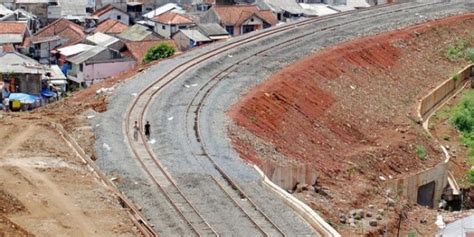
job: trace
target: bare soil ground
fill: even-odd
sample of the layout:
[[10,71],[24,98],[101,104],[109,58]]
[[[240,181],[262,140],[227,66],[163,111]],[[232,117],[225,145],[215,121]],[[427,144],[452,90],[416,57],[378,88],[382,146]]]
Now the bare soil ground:
[[39,114],[21,113],[9,114],[0,114],[0,139],[1,143],[0,152],[0,236],[125,236],[136,236],[138,233],[129,218],[127,211],[122,208],[112,194],[81,161],[72,149],[50,125],[44,117]]
[[[401,225],[402,233],[415,232],[424,236],[436,234],[435,212],[421,207],[405,206],[402,199],[394,205],[388,205],[387,194],[381,175],[387,179],[395,179],[433,166],[443,159],[441,152],[431,138],[426,134],[418,123],[415,111],[418,100],[430,90],[467,64],[464,59],[450,60],[446,55],[448,46],[462,40],[474,46],[474,14],[461,15],[371,37],[362,38],[320,51],[282,70],[254,89],[230,110],[229,114],[237,125],[246,131],[238,132],[233,127],[230,131],[235,146],[240,152],[242,157],[250,162],[259,164],[273,157],[257,147],[269,146],[288,159],[311,164],[319,175],[318,182],[321,192],[317,193],[313,191],[301,192],[298,196],[329,220],[345,236],[361,234],[378,236],[386,227],[394,235],[398,228],[399,213],[404,209]],[[369,212],[380,209],[385,209],[383,218],[375,228],[367,225],[353,226],[340,223],[340,215],[346,215],[353,208],[361,208]],[[428,159],[422,160],[416,154],[416,146],[425,146]],[[249,139],[246,130],[254,134],[255,139]]]

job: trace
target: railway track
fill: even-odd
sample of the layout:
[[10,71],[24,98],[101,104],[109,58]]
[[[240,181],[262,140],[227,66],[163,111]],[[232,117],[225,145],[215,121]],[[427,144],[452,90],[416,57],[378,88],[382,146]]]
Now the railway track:
[[[220,47],[211,52],[205,53],[177,66],[139,93],[128,110],[123,124],[123,128],[127,137],[128,144],[134,156],[139,162],[143,169],[152,180],[156,186],[164,195],[169,203],[182,218],[194,234],[198,236],[215,236],[219,235],[206,221],[197,209],[182,192],[174,180],[157,158],[142,134],[138,142],[134,142],[132,131],[134,121],[138,121],[142,128],[147,111],[151,102],[158,93],[174,80],[195,66],[227,51],[295,28],[323,21],[350,14],[346,12],[335,16],[307,20],[264,31]],[[261,210],[257,206],[244,191],[214,160],[207,152],[199,129],[199,116],[205,100],[214,87],[230,73],[234,70],[235,66],[230,66],[211,78],[200,88],[187,108],[186,117],[194,119],[192,134],[188,138],[194,137],[195,141],[200,144],[201,152],[193,155],[205,156],[221,177],[210,176],[214,182],[227,197],[244,215],[249,220],[253,223],[258,232],[265,236],[285,236],[286,234]],[[382,6],[375,9],[370,9],[370,14],[346,22],[335,24],[298,36],[279,45],[281,47],[286,47],[297,41],[317,32],[334,29],[341,25],[353,23],[392,12],[406,11],[441,4],[437,2],[405,6],[401,5],[391,11],[385,11],[386,6]],[[273,48],[269,47],[241,60],[236,63],[240,63]],[[192,131],[189,127],[186,131]]]

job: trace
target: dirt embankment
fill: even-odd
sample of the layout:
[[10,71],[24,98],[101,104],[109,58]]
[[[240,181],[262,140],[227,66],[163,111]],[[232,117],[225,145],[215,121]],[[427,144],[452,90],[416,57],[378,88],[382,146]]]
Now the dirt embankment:
[[40,116],[26,113],[10,114],[0,114],[0,140],[2,144],[0,148],[0,236],[129,236],[137,236],[138,232],[131,221],[126,210],[121,207],[114,196],[79,159],[71,148],[49,124],[45,119]]
[[[369,204],[383,203],[384,190],[381,175],[387,179],[399,177],[431,167],[443,159],[441,152],[416,122],[415,106],[419,98],[466,64],[463,59],[451,60],[446,56],[448,46],[462,40],[473,44],[474,13],[431,22],[397,31],[360,39],[322,50],[285,68],[251,91],[229,111],[229,115],[242,130],[231,129],[231,136],[242,157],[257,164],[273,157],[259,149],[258,141],[266,146],[273,146],[277,152],[289,159],[311,164],[319,175],[318,182],[326,191],[326,195],[306,195],[307,202],[335,224],[339,223],[338,216],[352,208],[362,208]],[[421,159],[416,147],[425,147],[427,155],[425,159]],[[247,131],[251,132],[256,138],[249,138]]]

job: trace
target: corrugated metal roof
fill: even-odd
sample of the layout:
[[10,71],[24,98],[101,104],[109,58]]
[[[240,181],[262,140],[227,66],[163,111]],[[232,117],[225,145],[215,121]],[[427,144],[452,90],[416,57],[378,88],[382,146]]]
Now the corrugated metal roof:
[[79,54],[68,59],[67,61],[71,62],[75,64],[79,64],[86,61],[91,58],[104,51],[107,50],[107,49],[101,46],[94,46],[94,47]]
[[187,36],[190,39],[196,42],[205,42],[212,41],[212,40],[201,33],[200,31],[192,29],[181,29],[180,32]]
[[284,11],[288,12],[292,14],[301,14],[303,13],[303,9],[301,7],[296,1],[292,0],[262,0],[270,6],[274,12],[280,12]]
[[137,24],[134,25],[125,30],[117,36],[123,39],[133,41],[139,41],[143,40],[147,37],[152,34],[152,32],[148,30],[148,28],[144,26]]
[[150,19],[157,16],[169,11],[173,10],[173,12],[180,13],[185,13],[185,12],[181,7],[174,3],[168,3],[161,6],[145,14],[143,14],[143,17],[147,18],[151,18]]
[[93,45],[83,44],[78,44],[74,45],[58,49],[59,53],[67,57],[83,52],[90,49],[94,47]]
[[0,15],[8,15],[12,13],[13,13],[13,11],[7,8],[2,4],[0,4]]
[[23,41],[23,34],[1,34],[0,39],[0,44],[11,43],[22,43]]
[[11,52],[13,53],[8,53],[0,56],[0,65],[2,65],[0,68],[0,73],[22,73],[37,74],[41,74],[45,73],[44,66],[40,64],[35,60],[24,55],[22,55],[16,52]]
[[198,28],[206,35],[209,37],[214,36],[225,35],[229,35],[227,31],[217,23],[209,23],[205,24],[198,24]]
[[106,47],[111,45],[119,41],[119,39],[109,35],[105,34],[101,32],[98,32],[94,34],[87,37],[86,39],[91,42],[98,45]]
[[335,10],[330,8],[327,4],[312,4],[300,3],[300,5],[304,10],[304,14],[308,16],[321,16],[333,14],[337,13],[339,12]]

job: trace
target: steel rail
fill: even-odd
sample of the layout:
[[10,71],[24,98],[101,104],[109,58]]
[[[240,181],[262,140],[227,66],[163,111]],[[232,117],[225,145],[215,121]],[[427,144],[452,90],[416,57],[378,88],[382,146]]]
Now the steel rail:
[[[141,110],[138,121],[139,121],[140,127],[143,127],[144,116],[148,108],[150,103],[156,94],[160,91],[167,85],[185,72],[197,65],[213,57],[229,50],[260,39],[279,33],[293,29],[294,27],[301,26],[354,13],[355,12],[351,11],[320,18],[306,20],[297,22],[280,27],[259,32],[247,38],[239,39],[238,41],[222,46],[214,51],[202,54],[183,63],[177,66],[151,84],[139,93],[128,110],[126,118],[123,125],[127,137],[128,143],[135,157],[140,163],[143,169],[145,169],[149,176],[154,177],[151,173],[144,162],[141,160],[137,150],[134,145],[130,131],[131,125],[131,115],[140,99],[141,98],[156,85],[162,83],[156,89],[152,91],[150,96],[146,100],[145,104],[140,106]],[[165,170],[156,158],[146,141],[146,140],[142,133],[140,137],[147,152],[154,162],[160,169],[170,182],[179,190],[176,184],[169,174]],[[418,8],[428,5],[440,4],[438,2],[436,3],[421,4],[402,9],[398,9],[392,12],[404,11],[403,10]],[[164,193],[167,197],[169,202],[173,202],[155,178],[153,178],[155,183]],[[219,166],[209,157],[213,164],[223,172],[223,177],[227,176]],[[176,205],[172,204],[184,219],[186,218]],[[197,234],[199,235],[198,231],[193,226],[188,220],[186,220]],[[374,8],[356,11],[359,12],[373,10]],[[192,206],[192,205],[183,194],[183,198]],[[378,8],[384,8],[388,6],[375,7]],[[200,215],[194,207],[193,208],[200,217]],[[326,30],[329,28],[324,28],[320,30]],[[386,12],[381,14],[387,14]],[[233,183],[231,180],[229,183]],[[218,234],[214,231],[216,235]]]

